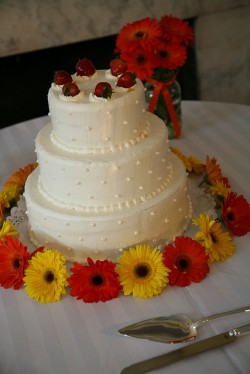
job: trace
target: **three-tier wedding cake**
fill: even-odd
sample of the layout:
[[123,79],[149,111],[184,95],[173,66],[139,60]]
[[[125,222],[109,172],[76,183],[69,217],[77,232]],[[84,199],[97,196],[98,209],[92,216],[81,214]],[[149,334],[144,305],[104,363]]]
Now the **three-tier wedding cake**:
[[[48,94],[48,98],[51,121],[38,134],[35,143],[39,167],[29,176],[25,186],[25,195],[31,240],[36,244],[59,250],[70,261],[85,262],[88,256],[94,259],[109,259],[116,260],[121,250],[139,243],[147,243],[154,246],[164,244],[183,232],[189,223],[192,209],[187,189],[187,176],[183,164],[169,149],[167,128],[159,118],[145,110],[144,87],[141,81],[136,79],[130,88],[117,85],[118,77],[113,75],[109,70],[97,70],[90,76],[74,74],[71,79],[79,90],[72,96],[62,89],[62,85],[53,82]],[[95,96],[95,87],[100,82],[107,82],[112,88],[112,94],[108,98]]]

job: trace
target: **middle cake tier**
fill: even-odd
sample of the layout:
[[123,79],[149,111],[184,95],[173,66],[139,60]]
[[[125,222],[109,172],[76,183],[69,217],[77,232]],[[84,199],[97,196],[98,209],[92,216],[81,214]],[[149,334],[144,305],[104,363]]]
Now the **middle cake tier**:
[[61,207],[90,212],[114,211],[137,205],[144,201],[149,200],[161,193],[171,181],[173,174],[173,168],[169,152],[167,131],[163,122],[157,117],[148,113],[150,136],[135,146],[104,154],[92,154],[86,155],[69,152],[55,145],[51,139],[52,127],[50,123],[40,131],[36,139],[36,149],[40,172],[38,187],[41,194],[52,203]]

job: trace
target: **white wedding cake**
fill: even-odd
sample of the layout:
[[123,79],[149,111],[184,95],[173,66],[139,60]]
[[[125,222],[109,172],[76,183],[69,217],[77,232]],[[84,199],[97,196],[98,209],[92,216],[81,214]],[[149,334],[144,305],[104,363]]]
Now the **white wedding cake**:
[[[65,96],[60,85],[53,83],[48,94],[49,107],[51,122],[39,132],[35,142],[37,157],[39,166],[29,177],[25,186],[25,195],[31,240],[37,246],[43,245],[48,248],[58,249],[69,261],[85,262],[88,256],[94,259],[110,259],[115,261],[119,256],[121,250],[139,243],[146,243],[154,246],[161,245],[172,240],[186,229],[191,217],[192,210],[187,188],[187,178],[185,169],[181,161],[169,149],[167,128],[159,118],[145,110],[144,87],[138,78],[131,88],[117,87],[117,77],[112,75],[109,70],[99,70],[89,77],[74,74],[72,78],[80,92],[74,96]],[[108,82],[112,87],[112,96],[107,99],[95,96],[94,91],[98,82]]]

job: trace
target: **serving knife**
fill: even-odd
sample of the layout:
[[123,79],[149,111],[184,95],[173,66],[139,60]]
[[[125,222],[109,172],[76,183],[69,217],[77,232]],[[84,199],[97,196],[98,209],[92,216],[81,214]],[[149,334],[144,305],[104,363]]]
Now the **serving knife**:
[[212,337],[197,342],[165,354],[160,355],[137,363],[125,368],[121,372],[121,374],[138,374],[143,373],[165,366],[169,365],[179,360],[184,359],[211,349],[220,347],[230,343],[234,342],[238,336],[245,334],[250,333],[250,323],[245,325],[232,329],[228,331]]

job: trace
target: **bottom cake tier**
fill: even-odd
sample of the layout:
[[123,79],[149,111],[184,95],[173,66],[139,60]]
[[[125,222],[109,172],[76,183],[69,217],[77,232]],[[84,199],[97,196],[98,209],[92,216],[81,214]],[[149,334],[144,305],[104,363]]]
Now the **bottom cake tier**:
[[95,213],[81,212],[75,210],[63,208],[53,204],[40,194],[38,187],[39,166],[29,177],[25,187],[25,196],[29,221],[30,240],[37,246],[42,246],[59,250],[68,261],[84,263],[88,257],[101,260],[106,259],[116,261],[122,250],[139,243],[143,243],[155,246],[163,245],[173,240],[177,235],[181,235],[186,229],[192,216],[192,206],[187,187],[187,178],[183,163],[172,153],[173,177],[170,184],[161,193],[149,200],[141,202],[141,204],[112,212]]

